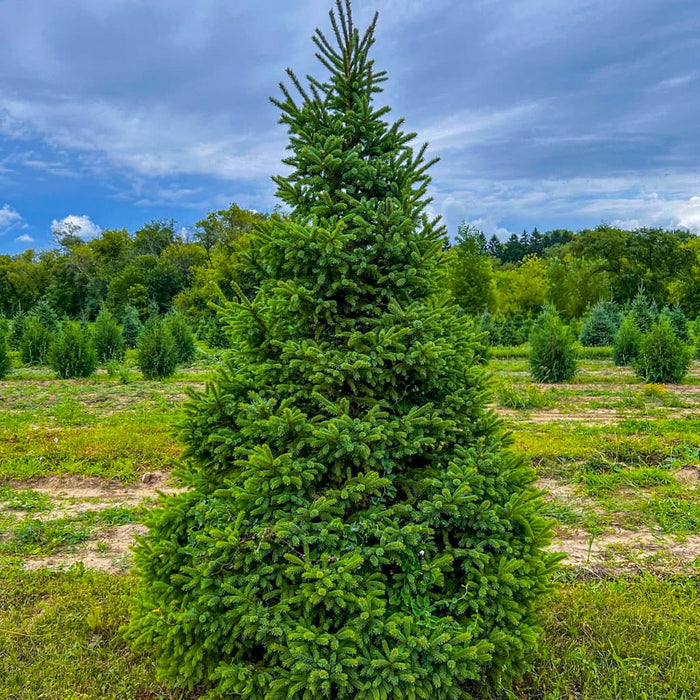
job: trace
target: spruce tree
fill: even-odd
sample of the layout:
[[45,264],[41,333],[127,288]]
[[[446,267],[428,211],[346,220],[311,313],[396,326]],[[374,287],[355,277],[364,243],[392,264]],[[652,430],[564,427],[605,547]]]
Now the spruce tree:
[[4,378],[11,368],[10,356],[9,358],[7,340],[8,330],[7,326],[0,325],[0,379]]
[[414,153],[409,144],[415,136],[383,121],[388,109],[372,104],[385,78],[369,57],[377,17],[364,35],[354,28],[348,3],[331,13],[335,45],[318,30],[314,37],[320,61],[331,73],[325,83],[311,78],[307,88],[290,72],[290,78],[302,97],[297,102],[284,85],[278,105],[291,138],[290,175],[276,178],[278,196],[292,210],[288,218],[272,217],[257,231],[253,264],[264,278],[255,297],[233,303],[226,314],[233,344],[230,361],[189,405],[182,432],[186,447],[180,474],[189,489],[163,498],[134,554],[139,588],[128,633],[138,646],[153,650],[164,675],[182,685],[209,687],[212,697],[227,696],[256,700],[463,698],[486,681],[518,673],[539,632],[539,603],[558,557],[546,552],[551,526],[539,513],[540,500],[530,468],[509,450],[503,427],[487,406],[487,373],[474,359],[478,344],[471,324],[448,297],[438,295],[445,230],[426,215],[428,178],[424,147]]
[[98,360],[104,363],[112,360],[119,361],[123,360],[125,353],[125,342],[120,329],[111,313],[106,309],[102,309],[96,319],[94,329],[94,343],[97,354]]
[[124,311],[122,322],[122,334],[127,346],[134,349],[137,345],[139,337],[143,329],[143,325],[139,317],[138,312],[133,306],[127,306]]

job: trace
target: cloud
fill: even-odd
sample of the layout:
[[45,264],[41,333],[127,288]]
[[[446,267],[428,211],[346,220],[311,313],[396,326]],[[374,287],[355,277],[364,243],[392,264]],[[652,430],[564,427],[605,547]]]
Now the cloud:
[[34,242],[34,238],[27,234],[23,234],[14,239],[16,241],[14,242],[25,243],[30,243]]
[[90,239],[100,234],[102,229],[91,220],[89,216],[85,215],[78,216],[71,214],[60,220],[53,219],[51,226],[51,232],[55,235],[71,233],[85,239]]
[[22,216],[7,203],[0,208],[0,236],[22,224]]

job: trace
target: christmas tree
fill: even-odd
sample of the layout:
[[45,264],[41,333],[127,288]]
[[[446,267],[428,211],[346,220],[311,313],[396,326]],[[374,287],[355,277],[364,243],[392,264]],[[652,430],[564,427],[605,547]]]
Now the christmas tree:
[[440,290],[444,228],[426,216],[428,178],[424,147],[413,153],[413,135],[383,121],[389,109],[373,105],[385,77],[369,58],[377,17],[363,35],[354,27],[349,2],[339,3],[331,18],[335,43],[316,30],[317,57],[330,73],[325,83],[310,77],[307,88],[289,71],[298,99],[283,84],[279,107],[290,135],[289,175],[276,178],[279,198],[292,210],[288,217],[272,217],[259,230],[247,262],[261,283],[254,298],[241,297],[226,313],[233,344],[230,361],[190,404],[182,433],[186,448],[180,475],[189,488],[178,495],[164,497],[135,553],[140,585],[128,633],[138,646],[154,651],[163,674],[181,685],[208,687],[212,694],[259,700],[463,698],[487,681],[521,672],[527,651],[538,635],[538,604],[558,557],[545,553],[550,535],[530,469],[507,449],[508,441],[498,420],[486,407],[488,375],[474,358],[479,346],[471,323]]

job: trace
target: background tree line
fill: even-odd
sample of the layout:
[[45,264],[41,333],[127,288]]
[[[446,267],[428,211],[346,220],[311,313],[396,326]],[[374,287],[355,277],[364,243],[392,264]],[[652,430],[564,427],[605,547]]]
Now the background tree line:
[[[25,315],[41,303],[49,306],[58,316],[92,322],[104,308],[121,321],[128,310],[135,309],[141,321],[176,310],[212,345],[226,344],[213,305],[234,298],[236,286],[248,295],[257,286],[250,273],[251,265],[240,266],[242,256],[256,256],[250,245],[252,228],[270,220],[271,216],[232,206],[208,214],[184,237],[173,220],[154,220],[132,233],[124,229],[109,229],[87,242],[68,230],[57,235],[54,248],[41,251],[28,250],[18,255],[0,255],[0,317],[11,318]],[[700,315],[700,238],[686,231],[644,228],[631,231],[604,225],[579,231],[561,230],[515,234],[503,242],[494,236],[489,240],[473,226],[460,225],[455,243],[446,250],[448,276],[445,282],[466,314],[485,317],[485,323],[499,323],[502,344],[517,344],[528,331],[528,322],[550,303],[566,323],[576,322],[602,301],[625,309],[641,291],[649,301],[659,307],[678,306],[690,320]]]

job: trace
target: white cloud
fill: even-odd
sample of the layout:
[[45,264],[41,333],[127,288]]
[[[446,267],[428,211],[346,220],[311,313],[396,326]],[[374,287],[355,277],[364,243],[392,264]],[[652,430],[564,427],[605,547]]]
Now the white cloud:
[[171,108],[164,105],[147,108],[124,107],[115,103],[97,100],[89,101],[57,96],[51,101],[13,98],[2,94],[6,118],[4,122],[0,119],[0,132],[11,138],[17,138],[18,124],[22,126],[24,139],[30,134],[37,135],[56,148],[72,150],[89,156],[88,166],[98,171],[105,171],[115,167],[126,168],[133,173],[147,177],[186,175],[207,175],[229,180],[255,180],[279,171],[286,141],[283,131],[279,127],[260,133],[233,131],[225,118],[208,115],[175,114]]
[[51,225],[51,231],[54,235],[64,233],[72,233],[84,239],[89,239],[101,234],[101,228],[92,221],[89,216],[85,215],[78,216],[71,214],[60,220],[54,219]]
[[26,243],[30,243],[34,242],[34,240],[31,236],[27,234],[23,234],[15,238],[15,242]]
[[7,203],[0,208],[0,235],[4,234],[21,224],[22,220],[22,216]]

